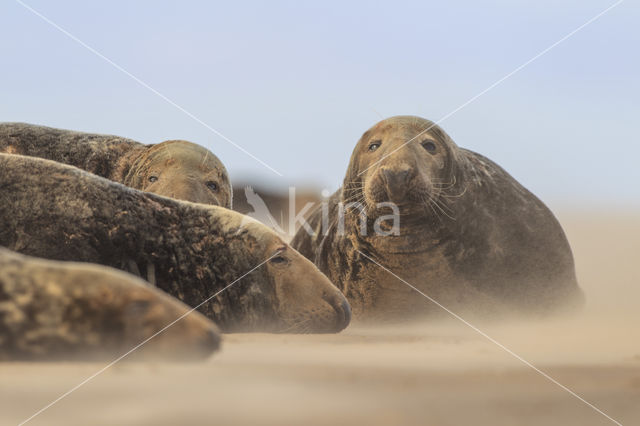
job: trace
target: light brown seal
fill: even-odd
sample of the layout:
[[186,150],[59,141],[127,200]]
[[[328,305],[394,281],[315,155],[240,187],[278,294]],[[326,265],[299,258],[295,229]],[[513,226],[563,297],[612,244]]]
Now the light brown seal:
[[[402,116],[383,120],[364,133],[354,149],[342,187],[329,200],[328,226],[323,228],[323,211],[319,205],[309,219],[315,236],[300,228],[291,245],[314,262],[346,295],[352,306],[356,318],[391,318],[441,310],[389,272],[386,268],[445,306],[465,308],[492,315],[502,307],[522,313],[545,313],[562,307],[582,303],[582,293],[577,284],[571,250],[561,226],[547,207],[499,166],[481,155],[458,147],[442,129],[429,121],[418,117]],[[355,203],[363,208],[346,208],[341,224],[340,205]],[[397,207],[398,215],[392,216],[392,207],[379,208],[379,203],[390,203]],[[361,223],[361,212],[367,218]]]
[[238,213],[221,207],[190,203],[139,191],[60,163],[26,156],[0,154],[0,245],[24,254],[50,259],[90,262],[136,272],[165,291],[192,306],[196,307],[225,331],[322,332],[339,332],[350,322],[350,307],[342,294],[312,263],[290,247],[270,229]]
[[23,123],[0,123],[0,152],[38,157],[68,164],[131,187],[165,196],[193,202],[216,205],[231,208],[232,202],[232,190],[228,174],[222,162],[210,151],[196,144],[182,140],[170,140],[157,144],[147,145],[128,139],[116,136],[85,133]]
[[[127,358],[196,359],[205,358],[219,347],[220,335],[215,325],[197,312],[189,313],[188,307],[137,278],[114,269],[82,263],[59,262],[27,257],[0,247],[0,360],[43,360],[112,358],[123,355],[146,340],[150,339]],[[152,338],[157,333],[184,315],[184,317]]]

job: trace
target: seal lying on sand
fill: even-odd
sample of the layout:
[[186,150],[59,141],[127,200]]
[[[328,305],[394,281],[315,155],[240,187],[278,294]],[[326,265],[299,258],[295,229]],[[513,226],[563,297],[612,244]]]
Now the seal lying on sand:
[[349,305],[338,289],[310,262],[287,245],[270,229],[236,212],[220,207],[189,203],[135,190],[72,167],[46,160],[23,156],[0,154],[0,244],[21,253],[56,260],[69,260],[96,263],[141,273],[144,278],[191,306],[196,306],[212,296],[218,294],[198,309],[219,325],[223,331],[339,332],[351,321]]
[[[188,312],[188,307],[137,278],[116,270],[89,264],[51,261],[26,257],[0,247],[0,360],[79,359],[120,356],[143,342]],[[158,358],[205,358],[219,347],[220,335],[214,324],[197,312],[192,312],[150,340],[131,355]]]
[[[387,318],[440,309],[380,266],[388,269],[444,305],[477,308],[481,314],[505,306],[520,312],[543,312],[582,301],[582,293],[577,284],[571,250],[559,223],[545,205],[496,164],[481,155],[458,147],[443,130],[429,121],[418,117],[402,116],[384,120],[365,132],[354,149],[343,185],[329,200],[327,226],[323,229],[323,212],[320,206],[311,214],[309,223],[315,231],[314,237],[301,227],[291,244],[320,268],[346,295],[352,306],[356,317]],[[398,209],[399,215],[391,216],[392,207],[378,208],[380,202],[392,202]],[[350,202],[363,209],[346,207],[342,220],[340,210]],[[365,229],[361,229],[360,214],[366,214]],[[395,220],[400,221],[396,233],[391,226]]]
[[85,133],[22,123],[0,123],[0,152],[44,158],[78,167],[95,174],[137,189],[169,197],[200,203],[218,205],[231,209],[232,199],[231,184],[225,167],[217,157],[206,149],[196,144],[181,140],[172,140],[153,145],[145,145],[132,140],[116,136]]

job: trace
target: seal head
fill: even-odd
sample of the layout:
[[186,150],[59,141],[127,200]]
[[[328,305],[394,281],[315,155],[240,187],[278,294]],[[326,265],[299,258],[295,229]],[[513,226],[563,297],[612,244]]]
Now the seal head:
[[459,160],[455,143],[439,128],[430,121],[410,116],[400,116],[381,121],[362,135],[353,152],[343,186],[343,200],[360,200],[366,207],[369,214],[374,214],[377,204],[384,202],[392,202],[400,208],[402,214],[419,213],[425,209],[431,212],[436,210],[438,215],[446,214],[447,207],[443,203],[442,198],[452,195],[450,191],[457,179],[455,174],[456,164]]
[[[345,297],[315,265],[288,245],[278,235],[265,225],[235,212],[229,212],[225,217],[224,228],[230,230],[236,237],[226,237],[226,244],[244,258],[243,262],[247,271],[253,264],[254,270],[220,295],[201,311],[211,318],[215,312],[217,321],[225,332],[251,331],[266,331],[280,333],[333,333],[341,331],[351,322],[351,308]],[[215,220],[219,220],[220,215],[215,215]]]
[[32,360],[112,358],[123,354],[144,342],[130,357],[164,359],[201,359],[208,356],[220,346],[220,335],[217,327],[198,312],[191,312],[187,306],[133,276],[110,268],[81,263],[51,261],[23,256],[0,247],[0,359],[15,359]]
[[172,140],[149,146],[137,155],[123,181],[125,185],[148,192],[152,192],[159,195],[205,204],[210,204],[230,208],[232,204],[232,188],[226,169],[220,160],[212,153],[199,145],[183,140]]

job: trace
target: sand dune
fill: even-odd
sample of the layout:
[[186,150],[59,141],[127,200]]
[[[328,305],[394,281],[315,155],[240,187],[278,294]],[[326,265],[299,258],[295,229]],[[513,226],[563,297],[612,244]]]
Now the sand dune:
[[[206,424],[315,424],[548,425],[605,425],[613,422],[456,319],[375,328],[351,327],[339,335],[275,335],[257,334],[227,335],[221,353],[201,364],[167,364],[119,363],[29,422],[34,425],[138,424],[143,425]],[[559,215],[573,248],[581,284],[587,296],[587,307],[579,315],[537,322],[516,320],[473,323],[480,329],[622,424],[640,424],[640,212],[588,214],[568,213]],[[0,363],[0,425],[19,423],[105,365],[98,363]]]

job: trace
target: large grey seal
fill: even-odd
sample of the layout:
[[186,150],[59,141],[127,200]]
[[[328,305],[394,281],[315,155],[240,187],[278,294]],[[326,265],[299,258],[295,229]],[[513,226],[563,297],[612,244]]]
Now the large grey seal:
[[[330,199],[323,230],[323,208],[318,205],[309,220],[315,236],[300,228],[291,244],[320,268],[346,295],[352,306],[355,317],[389,318],[419,312],[440,310],[383,268],[388,269],[442,304],[491,311],[501,306],[528,313],[544,312],[582,301],[582,294],[577,284],[571,249],[560,225],[548,208],[499,166],[481,155],[458,147],[442,129],[424,118],[400,116],[383,120],[364,133],[354,149],[343,185]],[[391,202],[399,209],[395,216],[391,207],[377,208],[379,204]],[[347,204],[356,202],[358,208],[343,208]]]
[[98,175],[140,190],[146,191],[169,197],[200,203],[218,205],[230,208],[232,203],[232,190],[228,174],[222,162],[212,153],[199,145],[183,140],[171,140],[157,144],[147,145],[128,139],[116,136],[85,133],[23,123],[0,123],[0,152],[45,158],[62,163],[72,165]]
[[142,271],[141,276],[191,306],[196,306],[219,292],[217,296],[200,306],[199,310],[219,325],[223,331],[336,332],[346,327],[350,319],[349,305],[338,289],[308,260],[291,248],[269,228],[238,213],[221,207],[190,203],[135,190],[72,167],[55,162],[26,156],[0,154],[0,244],[24,254],[51,259],[90,262],[133,271]]
[[197,312],[188,313],[188,307],[135,277],[110,268],[82,263],[59,262],[27,257],[0,247],[0,360],[90,359],[122,355],[143,342],[149,341],[130,355],[167,359],[194,359],[206,357],[219,347],[220,335],[215,325]]

